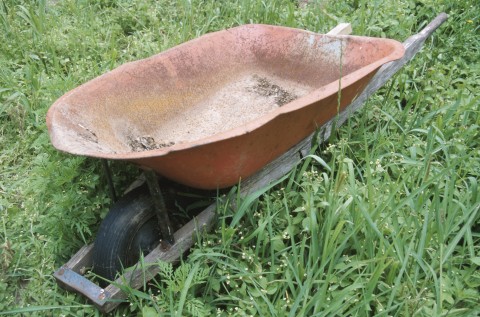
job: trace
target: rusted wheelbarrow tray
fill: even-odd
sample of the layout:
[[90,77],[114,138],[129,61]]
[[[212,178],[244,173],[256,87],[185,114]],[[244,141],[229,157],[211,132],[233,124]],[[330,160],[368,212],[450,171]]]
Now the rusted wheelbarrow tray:
[[117,160],[127,160],[152,169],[158,173],[180,183],[198,188],[211,189],[228,187],[249,176],[286,151],[337,114],[362,90],[381,65],[401,57],[404,52],[403,45],[395,40],[366,37],[316,34],[308,31],[270,25],[246,25],[208,34],[152,57],[126,64],[71,91],[59,99],[48,111],[47,122],[52,142],[57,149],[75,154]]

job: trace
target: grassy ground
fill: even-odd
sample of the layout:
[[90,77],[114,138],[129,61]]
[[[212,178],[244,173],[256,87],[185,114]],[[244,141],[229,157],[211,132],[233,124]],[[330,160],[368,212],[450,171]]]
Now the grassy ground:
[[[355,34],[390,37],[402,41],[423,27],[442,10],[451,17],[425,44],[424,49],[354,117],[317,151],[325,165],[313,159],[302,161],[285,182],[252,201],[241,203],[244,215],[239,221],[231,222],[236,210],[221,206],[215,231],[202,238],[178,268],[161,263],[161,274],[148,289],[130,293],[130,305],[121,306],[113,315],[164,315],[307,316],[475,316],[480,315],[480,199],[478,183],[480,172],[479,100],[480,82],[478,1],[393,1],[313,1],[300,9],[293,0],[167,1],[19,1],[3,0],[0,4],[0,210],[0,315],[94,316],[100,314],[82,298],[57,287],[51,274],[81,246],[91,241],[110,204],[98,161],[59,153],[49,143],[44,117],[50,104],[68,90],[127,61],[144,58],[207,32],[250,22],[286,25],[324,33],[343,20],[351,22]],[[137,171],[121,163],[114,163],[116,185],[123,189]]]

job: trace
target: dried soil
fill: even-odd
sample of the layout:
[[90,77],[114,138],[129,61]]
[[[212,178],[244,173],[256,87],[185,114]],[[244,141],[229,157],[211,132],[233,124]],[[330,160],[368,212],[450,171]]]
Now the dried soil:
[[257,74],[247,74],[227,84],[214,93],[208,96],[198,103],[180,111],[170,117],[170,119],[160,123],[155,130],[147,135],[128,137],[128,146],[133,151],[143,151],[167,147],[175,144],[195,141],[242,126],[310,92],[314,88],[291,81],[269,75]]
[[254,75],[253,77],[257,80],[257,84],[252,87],[252,90],[262,96],[274,96],[275,103],[279,106],[283,106],[283,105],[292,101],[298,98],[295,94],[287,91],[281,87],[275,84],[270,82],[267,77],[261,77]]
[[135,152],[140,152],[144,151],[157,149],[167,147],[174,145],[174,142],[164,143],[162,143],[156,142],[154,138],[149,136],[142,136],[131,140],[129,144],[130,148]]

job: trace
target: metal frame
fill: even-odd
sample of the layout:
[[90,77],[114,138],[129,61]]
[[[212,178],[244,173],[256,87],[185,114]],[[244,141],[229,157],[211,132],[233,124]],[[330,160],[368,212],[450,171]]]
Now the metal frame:
[[174,232],[168,215],[168,211],[165,202],[164,196],[159,185],[157,176],[153,170],[146,170],[144,174],[145,174],[150,193],[153,199],[158,222],[163,241],[167,242],[166,248],[174,244]]

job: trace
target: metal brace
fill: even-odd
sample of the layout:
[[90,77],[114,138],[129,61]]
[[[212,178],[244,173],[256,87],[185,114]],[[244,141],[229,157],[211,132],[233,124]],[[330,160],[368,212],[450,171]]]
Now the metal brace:
[[163,194],[159,185],[157,176],[153,170],[146,170],[144,172],[149,189],[151,195],[153,199],[158,222],[160,230],[162,235],[163,241],[168,243],[170,246],[174,244],[174,231],[171,225],[168,214]]
[[109,195],[112,201],[115,202],[117,201],[117,197],[113,182],[110,167],[108,161],[104,159],[102,159],[102,164],[107,181],[109,189]]

